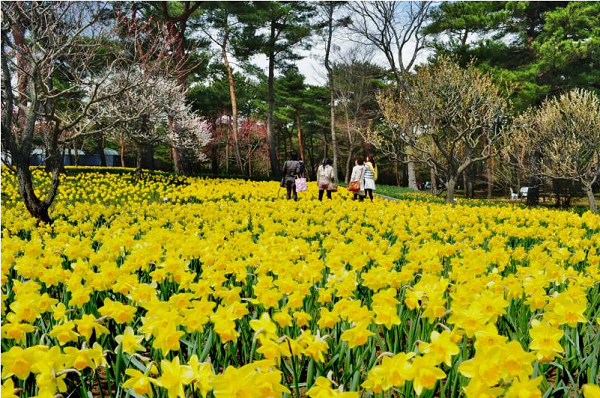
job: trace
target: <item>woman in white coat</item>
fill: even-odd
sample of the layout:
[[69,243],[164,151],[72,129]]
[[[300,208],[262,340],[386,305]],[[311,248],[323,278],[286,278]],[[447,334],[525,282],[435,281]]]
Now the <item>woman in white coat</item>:
[[365,195],[365,187],[364,182],[365,184],[364,178],[365,170],[364,161],[362,157],[358,157],[355,161],[355,165],[352,171],[350,182],[359,181],[360,183],[360,189],[358,192],[354,192],[353,200],[356,200],[358,198],[359,201],[364,201]]
[[330,158],[325,158],[323,162],[319,167],[317,173],[317,182],[319,189],[319,195],[318,197],[319,201],[322,201],[325,190],[327,193],[327,198],[332,200],[332,192],[337,191],[333,167],[332,168],[332,163]]
[[367,156],[365,160],[365,171],[364,176],[365,192],[372,202],[373,200],[373,192],[376,188],[375,183],[376,178],[377,180],[377,170],[375,164],[374,158],[371,156]]

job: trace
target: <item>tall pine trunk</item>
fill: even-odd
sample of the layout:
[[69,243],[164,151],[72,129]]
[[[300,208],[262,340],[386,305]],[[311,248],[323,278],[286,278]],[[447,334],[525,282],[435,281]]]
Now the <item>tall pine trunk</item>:
[[328,19],[327,23],[328,25],[328,35],[325,58],[325,64],[328,74],[328,82],[330,98],[330,123],[331,141],[333,156],[333,168],[335,181],[338,181],[338,156],[337,141],[335,127],[335,114],[334,91],[334,83],[333,72],[329,62],[333,30],[333,14],[335,6],[334,2],[327,3]]
[[271,172],[272,175],[276,176],[280,176],[279,163],[277,156],[276,143],[273,127],[275,101],[274,88],[274,79],[275,57],[274,47],[275,41],[275,25],[276,21],[271,21],[270,34],[270,50],[268,60],[268,102],[267,125],[267,133],[269,149]]
[[238,112],[235,85],[232,69],[229,62],[227,54],[227,44],[229,36],[229,27],[226,23],[225,31],[221,48],[223,61],[227,72],[229,85],[232,113],[232,130],[234,145],[234,154],[238,168],[241,174],[245,174],[245,171],[243,167],[242,158],[240,148],[239,139],[238,116]]
[[305,162],[304,145],[304,141],[302,136],[300,119],[300,115],[298,109],[296,109],[295,112],[295,116],[297,127],[298,141],[300,156],[303,162],[304,160]]

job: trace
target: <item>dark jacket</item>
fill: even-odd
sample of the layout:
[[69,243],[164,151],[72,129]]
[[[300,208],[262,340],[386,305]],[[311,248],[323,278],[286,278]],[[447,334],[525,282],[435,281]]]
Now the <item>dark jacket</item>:
[[285,185],[291,186],[296,178],[303,172],[303,162],[299,161],[291,160],[287,160],[284,164],[282,172],[283,172]]

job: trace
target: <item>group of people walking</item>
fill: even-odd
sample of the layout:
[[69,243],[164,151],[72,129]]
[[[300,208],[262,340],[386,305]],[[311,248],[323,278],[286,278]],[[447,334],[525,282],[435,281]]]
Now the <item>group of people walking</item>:
[[377,178],[377,171],[374,160],[372,156],[368,156],[364,159],[361,157],[356,158],[354,168],[353,168],[350,180],[350,186],[354,182],[358,189],[354,191],[353,201],[354,200],[364,201],[365,197],[369,197],[372,202],[373,200],[373,192],[376,188],[375,182]]
[[[358,156],[355,160],[355,165],[352,171],[349,184],[349,188],[353,193],[353,200],[363,201],[367,196],[373,202],[373,191],[376,189],[375,182],[377,178],[377,170],[373,156],[368,156],[364,159]],[[304,162],[298,159],[297,153],[291,153],[290,160],[285,162],[282,171],[284,176],[281,182],[281,186],[286,188],[286,195],[288,200],[291,199],[298,200],[298,191],[297,182],[304,172]],[[318,200],[322,202],[325,192],[328,199],[332,199],[332,193],[337,191],[338,187],[331,159],[325,158],[317,171],[317,184],[319,188]]]

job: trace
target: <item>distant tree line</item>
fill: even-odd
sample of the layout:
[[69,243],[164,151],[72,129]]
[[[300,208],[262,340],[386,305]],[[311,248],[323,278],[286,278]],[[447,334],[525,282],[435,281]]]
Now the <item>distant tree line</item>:
[[[78,148],[103,154],[104,147],[118,148],[123,162],[126,156],[134,156],[139,174],[143,159],[155,159],[177,173],[209,172],[275,177],[289,152],[297,151],[306,163],[308,177],[313,178],[323,157],[332,157],[336,176],[347,181],[354,157],[372,154],[377,158],[381,181],[415,188],[430,180],[435,194],[444,189],[449,202],[458,188],[469,197],[482,190],[488,196],[525,185],[531,187],[531,202],[546,181],[570,180],[579,183],[592,199],[598,172],[598,150],[594,136],[581,137],[590,126],[568,130],[566,120],[553,119],[552,129],[541,128],[556,108],[576,122],[585,114],[575,112],[574,103],[594,109],[600,90],[600,4],[596,2],[200,2],[141,2],[42,3],[30,2],[2,3],[2,143],[19,178],[21,194],[33,215],[48,222],[47,211],[58,188],[63,148]],[[45,148],[47,170],[54,176],[51,190],[41,200],[35,193],[29,169],[29,155],[35,146]],[[582,153],[564,155],[574,166],[559,172],[551,166],[559,163],[550,148],[532,147],[561,134],[576,134],[577,138],[559,145]],[[309,85],[295,63],[308,53],[323,64],[322,85]],[[266,69],[257,67],[257,56],[266,60]]]

